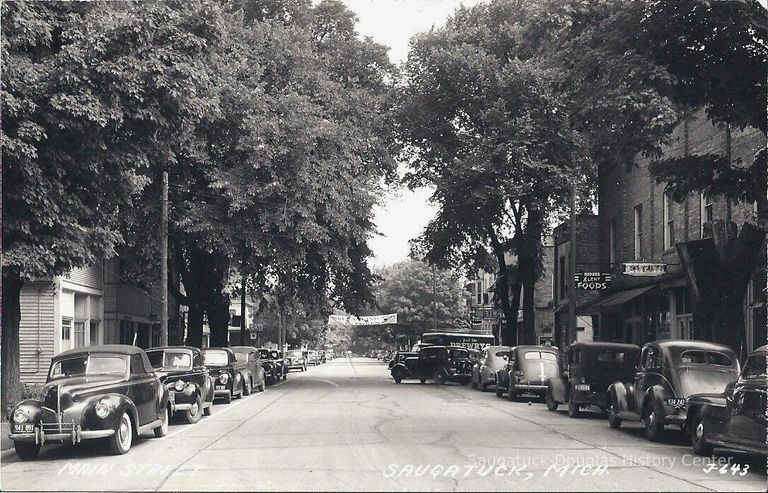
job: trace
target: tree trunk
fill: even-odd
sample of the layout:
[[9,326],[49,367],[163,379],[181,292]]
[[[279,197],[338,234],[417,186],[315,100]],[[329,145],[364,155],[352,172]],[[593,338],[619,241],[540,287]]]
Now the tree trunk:
[[20,401],[21,395],[20,367],[19,358],[19,330],[21,313],[20,306],[20,294],[24,281],[17,275],[9,273],[2,276],[2,327],[1,376],[2,380],[1,389],[4,415],[8,416],[14,405]]
[[535,314],[535,284],[526,281],[523,285],[523,320],[520,340],[520,344],[531,345],[536,345]]
[[201,348],[202,346],[204,312],[202,306],[198,303],[190,303],[188,312],[186,345]]
[[523,319],[520,344],[536,344],[535,303],[535,287],[541,275],[541,239],[543,232],[543,221],[544,215],[541,210],[527,206],[528,214],[524,233],[521,237],[521,241],[517,242],[518,248],[518,272],[523,288]]
[[519,285],[517,285],[512,297],[517,299],[515,304],[510,302],[509,270],[505,258],[505,251],[492,226],[488,226],[488,232],[494,254],[495,254],[499,265],[499,269],[495,294],[501,305],[505,318],[505,322],[501,328],[501,345],[512,346],[516,344],[517,336],[517,313],[519,305]]
[[219,292],[218,296],[213,297],[207,305],[206,312],[207,310],[208,320],[210,331],[210,347],[229,347],[229,318],[230,320],[229,308],[230,300],[228,295]]

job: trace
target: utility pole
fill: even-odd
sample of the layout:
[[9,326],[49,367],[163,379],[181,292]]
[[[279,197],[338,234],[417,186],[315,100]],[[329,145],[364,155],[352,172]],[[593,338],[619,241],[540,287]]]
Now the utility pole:
[[569,243],[569,262],[567,282],[568,288],[568,325],[566,346],[575,341],[577,330],[576,305],[576,292],[574,280],[574,276],[576,269],[576,194],[576,184],[574,180],[571,186],[570,222],[569,229],[570,238]]
[[434,264],[432,267],[432,276],[433,298],[433,331],[437,332],[437,316],[436,293],[436,272]]
[[246,297],[246,276],[244,272],[241,275],[241,289],[240,298],[241,296],[240,307],[241,314],[240,321],[240,342],[242,346],[246,345]]
[[160,226],[161,248],[160,270],[161,310],[160,320],[161,344],[163,347],[168,345],[168,267],[167,263],[168,255],[168,192],[169,182],[167,170],[162,172],[162,193],[161,216]]

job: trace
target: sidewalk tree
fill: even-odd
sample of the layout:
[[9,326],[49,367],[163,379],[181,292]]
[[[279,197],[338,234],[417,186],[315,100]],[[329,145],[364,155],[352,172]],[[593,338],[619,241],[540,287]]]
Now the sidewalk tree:
[[[136,5],[116,3],[3,2],[2,7],[2,56],[4,69],[2,85],[3,145],[3,293],[2,395],[8,403],[19,399],[18,334],[20,311],[19,293],[25,281],[50,278],[75,268],[92,264],[111,254],[123,239],[118,227],[118,215],[132,207],[132,198],[147,184],[144,174],[150,162],[173,161],[173,146],[186,136],[183,131],[202,107],[194,91],[188,90],[198,73],[195,58],[205,45],[204,36],[209,32],[199,10],[200,3]],[[179,30],[182,24],[190,28],[182,34]]]

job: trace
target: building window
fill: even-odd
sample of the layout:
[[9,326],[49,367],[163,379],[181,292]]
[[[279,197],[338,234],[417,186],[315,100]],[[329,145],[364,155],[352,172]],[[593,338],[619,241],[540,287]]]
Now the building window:
[[563,300],[566,296],[566,291],[567,287],[566,280],[566,271],[565,267],[566,259],[564,255],[559,258],[559,267],[558,271],[559,279],[559,298]]
[[700,231],[701,235],[701,238],[704,238],[704,225],[708,222],[713,222],[713,215],[714,203],[711,197],[709,197],[705,194],[703,192],[700,196],[700,217],[701,221],[700,223],[701,227]]
[[100,342],[99,338],[99,334],[100,320],[90,320],[90,331],[89,335],[90,339],[90,345],[98,345]]
[[160,324],[153,324],[151,330],[152,330],[151,337],[151,347],[157,347],[161,346],[161,329]]
[[664,193],[663,198],[664,231],[664,249],[668,250],[674,247],[675,243],[674,228],[674,217],[672,209],[672,201],[670,196],[668,193]]
[[124,320],[120,320],[120,335],[119,343],[122,344],[133,345],[134,341],[135,327],[133,322]]
[[616,256],[617,258],[616,249],[616,238],[615,221],[611,221],[609,225],[609,263],[613,266],[616,262]]
[[74,322],[74,347],[76,348],[85,346],[85,321],[80,320]]
[[71,339],[71,332],[73,319],[69,318],[62,318],[61,328],[62,326],[61,335],[61,339],[68,341]]
[[642,208],[642,203],[634,207],[634,260],[640,260],[642,255],[642,233],[643,235],[642,220],[643,213]]
[[477,295],[477,304],[480,305],[482,304],[482,293],[478,292]]
[[489,294],[487,293],[483,293],[483,303],[484,305],[488,305],[489,303]]

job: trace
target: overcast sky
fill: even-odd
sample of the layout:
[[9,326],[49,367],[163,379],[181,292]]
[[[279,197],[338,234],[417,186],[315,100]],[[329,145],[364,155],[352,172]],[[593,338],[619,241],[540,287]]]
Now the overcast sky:
[[[442,25],[447,17],[460,5],[475,5],[479,0],[341,0],[359,17],[358,32],[364,36],[370,36],[376,41],[390,48],[389,57],[394,63],[398,64],[407,58],[409,40],[415,34],[429,30],[433,25],[438,26]],[[409,252],[409,240],[419,235],[426,224],[432,218],[437,210],[428,203],[431,190],[421,189],[413,192],[405,189],[393,193],[385,199],[385,203],[375,210],[375,221],[379,231],[382,235],[371,240],[370,245],[374,253],[373,266],[387,265],[406,259]]]

